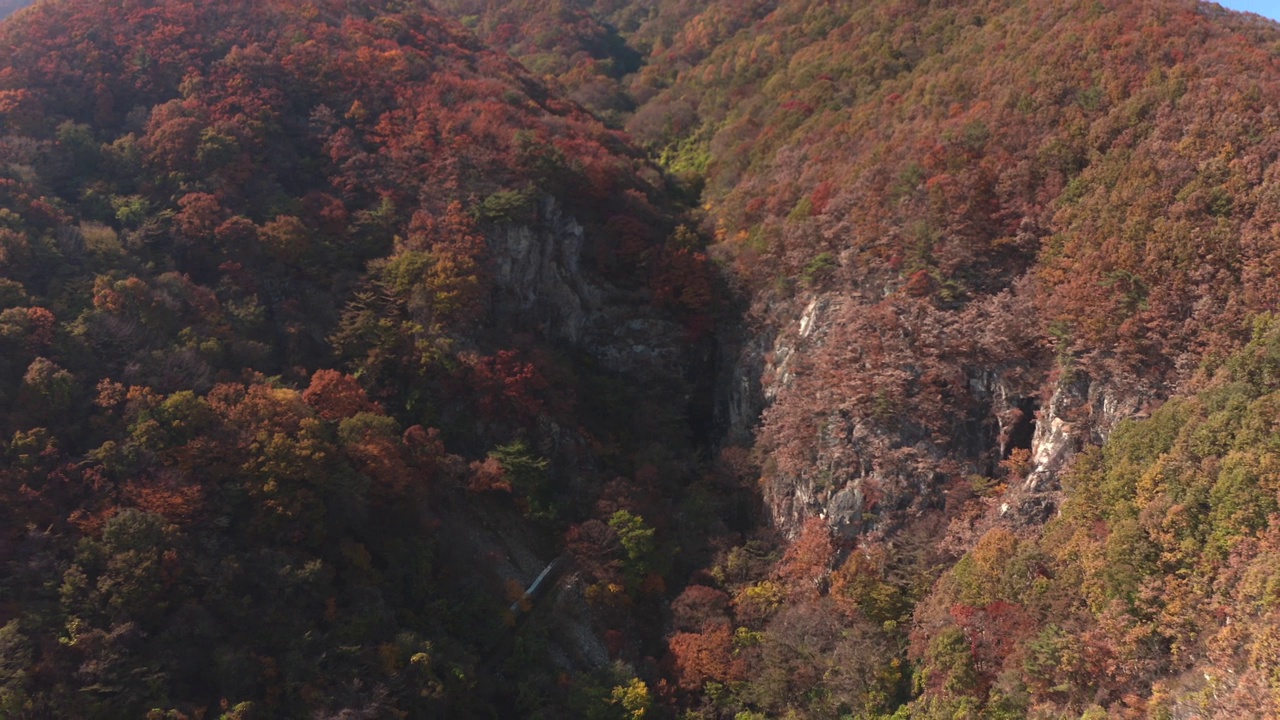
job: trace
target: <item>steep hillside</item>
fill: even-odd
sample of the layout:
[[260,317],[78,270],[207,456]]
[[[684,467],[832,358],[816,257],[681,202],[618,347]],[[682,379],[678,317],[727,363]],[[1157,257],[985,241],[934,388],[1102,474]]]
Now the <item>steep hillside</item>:
[[[662,0],[556,0],[552,2],[533,2],[529,0],[441,0],[433,5],[474,31],[489,44],[512,55],[546,81],[564,88],[568,95],[611,125],[620,125],[652,95],[652,70],[657,66],[693,67],[713,47],[764,14],[770,3],[714,3]],[[677,38],[696,47],[669,48]],[[651,78],[649,82],[636,82],[639,77]]]
[[[634,106],[618,80],[637,69],[642,56],[622,39],[616,26],[609,21],[619,18],[583,2],[522,2],[494,3],[469,0],[447,0],[435,4],[440,10],[456,18],[489,44],[510,53],[539,77],[562,86],[570,97],[616,125]],[[618,9],[624,13],[636,12],[643,3],[634,3]]]
[[[785,488],[832,465],[855,474],[822,481],[835,490],[860,475],[856,459],[817,450],[883,442],[956,459],[959,472],[992,472],[1018,402],[1050,404],[1057,374],[1067,373],[1099,402],[1087,429],[1106,430],[1103,397],[1130,409],[1164,395],[1206,355],[1239,341],[1247,314],[1269,308],[1268,268],[1273,263],[1269,213],[1274,143],[1274,25],[1192,3],[1098,4],[1014,3],[840,5],[783,2],[760,22],[718,46],[698,68],[687,70],[632,120],[633,131],[660,143],[670,135],[643,122],[656,109],[692,104],[700,129],[672,139],[672,167],[706,168],[708,213],[722,242],[718,249],[754,300],[757,312],[782,333],[766,375],[777,381],[761,441],[772,450]],[[975,442],[994,455],[983,456],[962,444]],[[865,333],[880,337],[873,350]]]
[[[713,584],[734,600],[717,620],[700,629],[697,642],[742,662],[713,673],[690,661],[690,637],[671,636],[678,675],[711,717],[742,711],[834,717],[845,707],[885,713],[914,692],[927,691],[913,711],[943,717],[968,711],[1015,718],[1024,706],[984,705],[994,675],[983,676],[971,704],[931,705],[934,694],[955,698],[951,686],[929,642],[968,646],[979,664],[1017,652],[983,636],[1007,622],[1041,629],[1067,620],[1041,608],[1022,616],[1021,598],[956,599],[932,578],[995,521],[1029,534],[1059,509],[1058,474],[1079,448],[1104,441],[1120,420],[1150,413],[1206,363],[1216,363],[1249,338],[1251,317],[1274,308],[1275,219],[1279,33],[1276,24],[1193,2],[1125,3],[991,2],[814,3],[782,1],[706,44],[704,26],[695,20],[631,84],[653,93],[627,123],[634,136],[658,149],[668,169],[701,188],[713,250],[750,303],[750,322],[725,399],[724,419],[752,417],[743,406],[765,409],[753,448],[771,521],[794,539],[779,563],[742,574],[743,548],[724,554]],[[1119,672],[1094,701],[1114,710],[1151,698],[1153,677],[1170,679],[1195,663],[1175,656],[1134,675]],[[928,608],[952,606],[951,634],[933,635],[936,617],[910,610],[922,599]],[[1081,713],[1087,691],[1068,698],[1032,694],[1030,702]],[[993,564],[1010,557],[1008,546],[977,546]],[[918,653],[897,655],[914,623]],[[926,660],[910,688],[908,662]],[[856,656],[857,680],[837,671],[851,662]],[[1150,654],[1172,652],[1153,638]]]
[[916,705],[939,718],[986,705],[989,714],[1022,715],[1032,708],[1048,715],[1109,711],[1147,717],[1270,717],[1276,715],[1275,654],[1280,491],[1278,483],[1276,405],[1280,397],[1280,336],[1273,316],[1256,321],[1253,341],[1238,353],[1202,369],[1207,382],[1194,394],[1173,398],[1145,420],[1121,422],[1106,445],[1084,454],[1063,477],[1064,496],[1061,513],[1036,534],[1001,524],[991,528],[943,578],[916,614],[912,653],[922,658],[925,698]]
[[[944,0],[472,1],[409,2],[234,2],[46,0],[0,25],[0,582],[0,716],[274,717],[929,718],[1270,716],[1275,713],[1274,604],[1277,496],[1273,459],[1280,251],[1280,25],[1192,0]],[[522,592],[546,566],[550,591]]]
[[[658,3],[637,24],[615,24],[646,65],[622,81],[637,106],[625,126],[702,200],[713,253],[750,306],[747,330],[720,337],[729,347],[719,417],[730,439],[752,449],[771,522],[793,538],[788,550],[751,542],[724,553],[707,578],[673,603],[672,678],[705,715],[882,712],[924,689],[914,710],[948,717],[961,706],[930,703],[949,692],[925,639],[912,657],[898,652],[913,621],[914,602],[955,603],[933,577],[995,522],[1028,532],[1058,511],[1058,475],[1079,449],[1105,440],[1121,419],[1148,414],[1207,363],[1215,364],[1249,338],[1251,317],[1274,308],[1277,72],[1278,27],[1203,3],[911,2],[866,3],[781,0],[775,3],[710,3],[692,10]],[[1049,611],[1025,616],[1017,598],[1001,596],[972,611],[1006,615],[949,620],[966,633],[940,641],[1007,656],[1015,644],[983,650],[980,623],[1064,624]],[[1188,669],[1175,656],[1117,680],[1093,701],[1115,708],[1151,697],[1153,679]],[[1083,695],[1049,697],[1013,684],[1021,700],[993,702],[985,712],[1018,716],[1021,701],[1083,711]],[[607,24],[615,11],[598,3],[577,8]],[[983,709],[993,677],[985,677],[970,709]],[[907,668],[912,659],[925,661],[913,690]]]
[[689,188],[701,193],[715,253],[752,307],[753,332],[735,373],[756,389],[723,398],[722,419],[742,438],[757,410],[769,406],[759,440],[771,460],[767,496],[776,520],[792,534],[814,512],[856,531],[865,494],[889,498],[889,508],[912,499],[937,503],[942,478],[997,474],[1012,450],[1031,450],[1029,432],[1039,429],[1032,468],[1040,478],[1062,463],[1067,445],[1101,439],[1114,421],[1166,396],[1206,356],[1238,345],[1249,314],[1269,308],[1271,166],[1276,25],[1225,11],[1206,3],[852,3],[785,0],[775,3],[642,4],[566,3],[554,7],[577,18],[563,33],[541,32],[556,19],[520,3],[445,4],[479,29],[524,60],[560,78],[574,74],[566,58],[585,59],[586,38],[614,30],[645,63],[618,82],[636,106],[625,125]]
[[[680,528],[716,526],[714,513],[678,512],[697,463],[693,419],[710,391],[698,387],[713,299],[706,263],[691,232],[680,230],[658,173],[620,137],[459,27],[409,3],[181,2],[110,3],[43,1],[0,27],[0,514],[1,716],[10,717],[404,717],[614,713],[652,701],[630,662],[659,651],[663,573],[689,570],[669,550],[680,541],[694,562],[703,541]],[[551,613],[516,637],[508,625],[527,612],[521,591],[561,550],[560,535],[584,525],[595,532],[596,575],[569,575]],[[583,605],[602,590],[629,613],[611,618]]]

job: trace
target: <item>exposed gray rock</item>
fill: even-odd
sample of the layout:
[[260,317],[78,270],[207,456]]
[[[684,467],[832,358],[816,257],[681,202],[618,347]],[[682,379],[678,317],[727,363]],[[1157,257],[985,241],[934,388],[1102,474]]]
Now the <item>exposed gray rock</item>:
[[1028,491],[1038,492],[1056,489],[1059,473],[1075,453],[1087,444],[1103,444],[1120,421],[1144,416],[1143,408],[1153,399],[1150,392],[1131,388],[1120,388],[1096,381],[1082,373],[1058,382],[1048,405],[1040,413],[1032,446],[1032,469],[1023,485]]
[[536,220],[530,225],[498,225],[487,227],[485,233],[491,256],[495,288],[491,309],[498,328],[535,333],[588,353],[609,370],[624,374],[645,377],[661,372],[670,377],[680,377],[691,360],[690,349],[684,338],[684,330],[679,324],[663,318],[641,296],[614,288],[581,265],[586,236],[583,227],[550,197],[540,202]]
[[486,234],[491,254],[495,283],[498,289],[494,299],[494,310],[498,317],[536,323],[548,336],[575,344],[580,343],[587,331],[592,313],[603,305],[601,288],[587,281],[581,270],[581,255],[584,242],[584,229],[571,217],[564,215],[555,201],[547,198],[540,205],[539,219],[534,226],[502,225],[489,228]]
[[713,420],[717,428],[717,433],[724,443],[744,446],[751,443],[758,422],[767,402],[762,382],[766,369],[766,357],[773,342],[772,334],[766,331],[750,333],[744,327],[720,329],[716,361],[717,368],[713,405]]

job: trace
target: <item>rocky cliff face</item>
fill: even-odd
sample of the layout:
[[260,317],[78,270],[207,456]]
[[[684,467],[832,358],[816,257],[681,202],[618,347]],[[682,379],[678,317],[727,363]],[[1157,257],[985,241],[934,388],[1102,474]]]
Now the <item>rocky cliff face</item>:
[[553,198],[544,198],[538,205],[536,216],[531,224],[506,224],[489,227],[487,234],[496,288],[491,304],[496,323],[501,330],[533,333],[585,352],[610,371],[645,377],[658,374],[682,378],[692,355],[678,323],[660,316],[640,293],[620,290],[583,266],[584,228]]
[[1156,399],[1152,391],[1133,387],[1125,389],[1096,381],[1084,373],[1058,382],[1053,388],[1050,400],[1039,414],[1031,447],[1031,469],[1023,485],[1027,491],[1043,491],[1054,486],[1058,473],[1077,450],[1088,444],[1102,444],[1121,420],[1145,417],[1147,406]]
[[[1022,521],[1042,521],[1055,505],[1044,495],[1056,491],[1058,475],[1079,448],[1102,442],[1120,420],[1140,416],[1158,394],[1138,382],[1106,381],[1060,370],[1045,352],[1006,353],[1009,342],[1034,343],[1034,338],[1017,339],[1021,322],[1006,293],[957,312],[933,314],[915,327],[892,331],[918,343],[912,354],[901,354],[877,366],[863,351],[902,338],[849,334],[853,320],[874,310],[863,295],[840,292],[814,292],[790,302],[790,318],[735,344],[737,356],[720,382],[720,412],[731,436],[746,437],[756,417],[766,417],[761,436],[772,455],[765,466],[764,498],[772,523],[788,536],[795,536],[807,518],[818,516],[843,535],[892,532],[907,518],[946,507],[956,492],[967,493],[980,484],[1007,484],[1011,491],[999,514]],[[883,403],[850,404],[848,394],[858,392],[873,395],[898,382],[906,391]],[[955,359],[952,376],[940,383],[937,369],[928,365],[929,352]],[[932,322],[939,325],[931,348],[921,339]],[[788,467],[782,454],[794,452],[800,446],[806,454]],[[810,424],[802,437],[778,439],[806,422]],[[809,378],[816,372],[835,381],[816,386]],[[923,407],[945,417],[921,416]],[[930,405],[921,401],[931,394],[938,396]],[[862,375],[855,381],[839,382],[850,375]],[[1040,359],[1011,361],[1011,357]]]
[[[619,288],[597,273],[584,258],[590,232],[554,198],[540,200],[531,220],[523,223],[493,224],[484,228],[494,286],[488,322],[500,335],[529,334],[567,352],[571,371],[606,376],[638,395],[665,405],[690,407],[685,419],[692,424],[698,403],[710,401],[700,395],[698,379],[713,375],[711,342],[690,343],[685,328],[654,306],[642,291]],[[603,642],[605,628],[597,620],[598,611],[585,600],[584,590],[591,580],[572,570],[558,582],[551,596],[541,602],[540,621],[549,627],[548,656],[559,672],[572,673],[607,667],[611,659]],[[501,558],[492,571],[498,580],[526,587],[553,558],[552,544],[531,541],[546,530],[534,530],[522,518],[508,513],[508,523],[484,523],[483,529],[460,524],[452,529],[469,555],[463,562],[478,563],[484,556]],[[551,482],[568,495],[594,497],[601,483],[611,478],[596,446],[606,430],[563,426],[544,419],[532,440],[540,455],[549,459]],[[678,453],[694,431],[677,438],[656,438]],[[626,424],[628,419],[608,418]]]

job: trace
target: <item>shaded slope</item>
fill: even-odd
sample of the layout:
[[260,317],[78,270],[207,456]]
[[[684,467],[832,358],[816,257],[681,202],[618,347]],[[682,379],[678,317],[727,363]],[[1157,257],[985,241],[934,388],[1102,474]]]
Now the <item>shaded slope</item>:
[[[456,25],[409,3],[109,3],[70,1],[41,3],[0,26],[0,492],[4,497],[0,605],[5,666],[0,702],[5,717],[185,717],[489,716],[551,712],[612,712],[611,686],[631,687],[634,702],[649,702],[646,687],[624,664],[612,667],[599,635],[608,627],[626,637],[614,651],[637,660],[655,640],[644,615],[656,612],[669,563],[648,565],[679,533],[671,509],[694,461],[684,376],[707,329],[706,261],[689,242],[666,242],[676,223],[657,174],[616,134]],[[555,552],[561,531],[599,515],[648,542],[648,554],[604,547],[629,562],[617,596],[636,611],[601,628],[578,600],[571,644],[538,629],[498,668],[485,667],[483,653],[503,628],[509,586]],[[615,490],[597,510],[607,480]]]

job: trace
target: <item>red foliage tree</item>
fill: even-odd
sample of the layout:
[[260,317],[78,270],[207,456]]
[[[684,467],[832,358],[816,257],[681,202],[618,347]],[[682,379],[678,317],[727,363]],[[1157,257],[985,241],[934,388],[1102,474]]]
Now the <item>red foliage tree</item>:
[[676,630],[683,632],[703,632],[711,626],[728,623],[728,614],[729,596],[722,591],[702,585],[690,585],[670,604],[673,616],[672,625]]
[[707,681],[730,682],[743,678],[745,668],[743,660],[734,657],[732,632],[728,623],[720,623],[698,633],[677,633],[668,641],[669,663],[679,689],[692,692],[700,691]]
[[302,397],[305,402],[314,408],[321,417],[327,420],[337,420],[355,415],[361,412],[377,412],[381,409],[367,397],[367,393],[355,378],[335,370],[326,369],[315,372],[308,387],[303,393]]
[[776,571],[789,593],[798,596],[814,596],[824,593],[827,588],[834,552],[831,530],[825,520],[811,516],[805,523],[799,535],[788,548]]
[[491,357],[468,354],[461,356],[470,371],[468,384],[478,396],[478,406],[483,416],[490,420],[507,419],[519,422],[527,422],[538,416],[546,405],[543,397],[549,390],[548,382],[536,366],[521,359],[520,354],[514,350],[504,350]]

